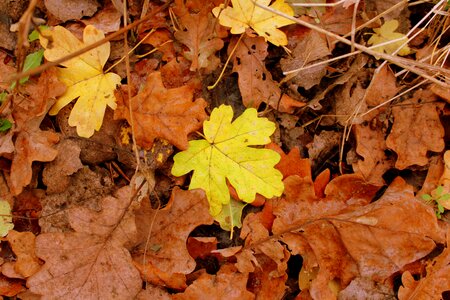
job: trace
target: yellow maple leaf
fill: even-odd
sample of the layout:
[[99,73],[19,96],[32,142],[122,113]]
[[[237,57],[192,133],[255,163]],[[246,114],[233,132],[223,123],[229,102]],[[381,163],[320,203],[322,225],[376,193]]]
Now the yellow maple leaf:
[[[119,75],[112,73],[104,73],[103,68],[110,54],[110,43],[108,42],[81,55],[60,64],[65,68],[58,68],[58,77],[67,87],[66,92],[57,101],[48,114],[55,115],[65,106],[77,97],[78,99],[72,110],[68,121],[70,126],[76,126],[78,135],[87,138],[94,134],[94,130],[98,131],[101,127],[106,107],[116,108],[114,90],[121,80]],[[45,30],[40,37],[40,43],[45,48],[44,55],[47,60],[52,61],[57,60],[98,41],[105,37],[103,31],[96,29],[93,25],[89,25],[84,29],[83,36],[83,43],[79,40],[69,31],[63,27],[59,26],[54,27],[53,30]]]
[[[277,46],[283,45],[287,45],[287,38],[283,31],[276,29],[284,26],[295,23],[295,22],[259,7],[254,4],[253,0],[231,0],[233,6],[225,8],[223,4],[213,9],[213,14],[219,18],[219,23],[224,26],[231,27],[231,34],[240,34],[250,27],[259,35],[263,37],[268,41]],[[282,0],[277,0],[269,7],[293,17],[294,13],[292,8]],[[267,6],[270,4],[270,0],[255,0],[255,2],[263,6]]]
[[190,141],[188,149],[175,155],[172,175],[181,176],[194,170],[189,189],[202,188],[205,192],[210,204],[210,211],[213,216],[217,216],[222,211],[222,205],[230,204],[230,196],[226,180],[235,188],[240,199],[249,203],[253,202],[257,193],[269,198],[276,196],[280,196],[284,188],[282,180],[282,174],[273,167],[281,160],[279,154],[272,150],[249,147],[267,144],[271,141],[270,136],[275,130],[275,124],[264,118],[258,118],[256,109],[252,108],[246,109],[242,115],[232,122],[233,112],[231,106],[222,105],[213,110],[209,121],[205,121],[203,125],[204,134],[206,139]]
[[4,237],[8,234],[9,230],[13,229],[14,228],[14,224],[12,222],[11,208],[9,204],[6,200],[0,200],[0,215],[1,213],[0,222],[0,237]]
[[[397,20],[393,19],[386,22],[379,28],[374,29],[375,32],[368,41],[368,45],[376,45],[398,39],[400,40],[378,47],[372,49],[379,52],[384,52],[388,54],[392,54],[393,53],[407,41],[407,37],[403,34],[394,31],[398,28],[399,24]],[[406,45],[404,45],[397,54],[401,56],[407,55],[411,53],[410,48]]]

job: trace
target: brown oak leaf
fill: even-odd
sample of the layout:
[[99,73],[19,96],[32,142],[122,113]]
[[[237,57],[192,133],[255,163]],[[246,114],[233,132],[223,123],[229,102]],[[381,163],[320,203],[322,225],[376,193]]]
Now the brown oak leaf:
[[117,191],[116,197],[108,196],[102,199],[102,209],[99,213],[86,208],[80,207],[69,210],[69,222],[75,232],[40,234],[36,240],[36,255],[46,262],[40,271],[28,279],[27,285],[33,293],[39,294],[48,299],[99,299],[104,298],[131,299],[135,297],[141,289],[142,281],[138,271],[134,266],[130,255],[126,247],[134,245],[136,234],[135,220],[130,207],[132,192],[131,188],[127,186]]
[[14,230],[10,230],[8,234],[7,239],[9,243],[17,258],[16,262],[14,264],[14,269],[17,273],[26,278],[34,274],[39,270],[41,266],[38,258],[35,254],[35,237],[33,233],[29,232],[18,232]]
[[[443,232],[439,227],[433,209],[415,198],[412,188],[401,177],[396,178],[380,199],[373,203],[364,205],[364,201],[358,205],[349,205],[366,193],[366,188],[361,186],[358,192],[348,199],[348,192],[355,191],[356,186],[350,188],[341,195],[336,194],[345,182],[340,183],[332,190],[326,191],[327,199],[317,200],[305,198],[305,183],[298,178],[292,182],[286,182],[287,201],[299,203],[310,202],[309,207],[306,203],[302,205],[310,209],[309,213],[298,209],[293,214],[286,210],[294,211],[294,206],[287,206],[281,211],[274,205],[274,213],[277,217],[274,222],[273,232],[282,234],[282,239],[294,253],[302,255],[307,271],[312,272],[314,268],[319,267],[318,273],[311,282],[310,295],[318,299],[332,299],[336,297],[327,285],[332,279],[337,280],[343,289],[355,278],[362,277],[376,282],[383,281],[406,265],[423,257],[432,251],[438,243],[443,243]],[[295,219],[297,212],[301,212],[298,217],[304,219],[299,224]],[[347,198],[344,205],[339,206],[334,203]],[[285,225],[281,226],[283,224],[298,224],[296,229]],[[294,195],[296,184],[300,189]]]
[[[184,191],[178,188],[174,188],[171,197],[167,206],[160,210],[153,209],[149,206],[148,201],[143,202],[139,211],[136,212],[136,218],[139,234],[139,239],[141,243],[134,255],[134,259],[140,264],[144,265],[144,251],[147,246],[145,261],[149,262],[155,267],[166,273],[175,273],[188,274],[194,270],[196,265],[195,260],[190,256],[186,247],[186,243],[190,232],[198,226],[204,224],[213,224],[213,219],[209,212],[209,204],[203,191],[201,190],[194,190]],[[150,228],[152,228],[149,242],[146,243]]]
[[[207,116],[204,109],[208,105],[204,100],[200,98],[193,101],[193,88],[187,85],[178,88],[166,89],[163,84],[160,72],[153,72],[147,76],[146,84],[141,92],[131,99],[136,138],[138,144],[148,150],[152,147],[155,138],[161,138],[165,139],[180,149],[185,151],[188,147],[188,140],[187,135],[200,129]],[[119,97],[118,102],[118,106],[115,112],[115,118],[124,118],[131,124],[130,113],[128,109],[128,100]]]
[[[233,71],[238,73],[238,83],[244,106],[257,108],[263,102],[282,112],[292,113],[296,107],[301,107],[306,104],[296,101],[286,95],[281,96],[281,91],[278,83],[272,79],[272,75],[265,66],[264,60],[268,54],[268,45],[264,38],[260,37],[253,37],[245,36],[239,43],[236,49],[233,60]],[[232,49],[236,44],[230,43],[229,49]]]
[[443,103],[436,103],[437,98],[430,90],[419,90],[414,93],[412,98],[398,106],[393,107],[392,111],[394,117],[394,121],[392,129],[386,141],[387,147],[395,151],[399,155],[394,167],[402,170],[412,165],[425,166],[429,161],[427,155],[427,151],[442,152],[445,146],[444,139],[444,128],[440,120],[438,110],[443,108]]
[[39,128],[42,121],[57,96],[63,94],[65,90],[65,85],[56,78],[56,70],[50,68],[40,76],[37,83],[28,82],[26,92],[29,96],[24,93],[17,95],[14,99],[14,109],[12,113],[16,124],[15,134],[16,138],[15,143],[15,151],[10,173],[10,188],[13,195],[19,195],[24,187],[30,183],[32,176],[32,165],[33,161],[41,161],[45,162],[52,161],[56,156],[58,151],[52,147],[60,140],[56,133],[49,131],[44,131]]
[[233,265],[226,264],[222,266],[218,273],[215,275],[204,273],[189,286],[184,293],[173,295],[172,299],[177,300],[190,300],[203,299],[207,295],[209,300],[219,300],[223,299],[238,300],[246,300],[255,299],[255,295],[247,290],[246,288],[248,277],[248,273],[239,273]]
[[401,300],[437,299],[436,300],[442,299],[442,293],[446,291],[450,291],[450,235],[450,230],[447,231],[447,246],[441,254],[433,259],[433,261],[429,262],[426,268],[426,276],[415,281],[409,270],[402,274],[402,278],[403,286],[400,287],[398,293],[398,298]]
[[174,33],[175,38],[189,48],[189,51],[184,51],[184,57],[192,62],[190,69],[192,72],[200,69],[205,69],[211,71],[217,68],[220,61],[214,54],[223,47],[224,43],[220,36],[218,36],[216,28],[219,28],[219,24],[212,14],[199,13],[197,14],[187,14],[182,17],[181,20],[182,25],[186,28],[184,31],[179,30]]

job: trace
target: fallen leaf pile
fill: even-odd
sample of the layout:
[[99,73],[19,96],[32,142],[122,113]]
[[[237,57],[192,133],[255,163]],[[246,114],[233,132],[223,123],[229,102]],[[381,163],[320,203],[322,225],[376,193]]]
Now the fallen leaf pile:
[[450,294],[450,134],[448,50],[448,6],[446,1],[421,1],[408,4],[402,1],[248,0],[101,1],[93,0],[29,1],[19,0],[0,3],[0,249],[0,297],[19,299],[387,299],[448,299]]

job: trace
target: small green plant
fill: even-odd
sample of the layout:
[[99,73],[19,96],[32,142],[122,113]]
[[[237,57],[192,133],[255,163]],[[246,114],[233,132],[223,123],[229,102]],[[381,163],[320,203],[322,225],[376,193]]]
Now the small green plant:
[[431,192],[431,194],[425,194],[421,196],[424,201],[428,204],[432,205],[436,205],[436,210],[435,210],[437,218],[441,219],[441,214],[443,214],[445,210],[444,206],[442,204],[443,200],[444,201],[450,200],[450,193],[444,193],[444,189],[443,186],[438,186],[436,189]]

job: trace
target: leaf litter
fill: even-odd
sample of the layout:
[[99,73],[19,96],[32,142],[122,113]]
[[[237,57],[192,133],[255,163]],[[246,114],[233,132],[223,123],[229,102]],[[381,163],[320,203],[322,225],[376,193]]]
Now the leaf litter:
[[[162,3],[127,1],[127,13],[124,17],[123,3],[44,1],[36,6],[34,1],[8,8],[0,22],[2,30],[17,21],[17,42],[6,33],[0,53],[0,120],[3,125],[0,134],[0,202],[4,205],[2,231],[0,296],[21,298],[78,299],[116,298],[121,299],[347,299],[445,299],[450,291],[448,265],[450,174],[448,93],[447,36],[443,34],[448,16],[447,2],[423,3],[408,7],[397,1],[309,1],[191,0]],[[30,24],[47,24],[39,29],[40,41],[27,39]]]

